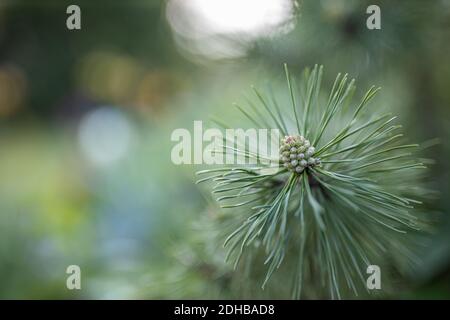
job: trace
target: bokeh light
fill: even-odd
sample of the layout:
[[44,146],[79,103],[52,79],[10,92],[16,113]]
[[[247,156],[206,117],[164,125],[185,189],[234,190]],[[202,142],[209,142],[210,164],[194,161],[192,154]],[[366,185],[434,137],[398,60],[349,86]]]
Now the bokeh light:
[[0,118],[12,115],[20,109],[25,99],[26,91],[26,79],[21,70],[15,66],[9,65],[4,66],[0,66]]
[[294,14],[294,2],[287,0],[194,0],[190,1],[176,0],[170,0],[167,5],[167,18],[175,34],[175,38],[182,49],[194,55],[199,55],[205,58],[214,59],[233,58],[245,55],[252,42],[256,39],[288,31],[293,27],[292,22]]
[[79,127],[79,134],[78,134],[81,151],[88,161],[95,165],[106,166],[113,164],[126,156],[132,142],[132,127],[129,121],[123,113],[116,109],[109,107],[102,107],[88,113],[82,120]]

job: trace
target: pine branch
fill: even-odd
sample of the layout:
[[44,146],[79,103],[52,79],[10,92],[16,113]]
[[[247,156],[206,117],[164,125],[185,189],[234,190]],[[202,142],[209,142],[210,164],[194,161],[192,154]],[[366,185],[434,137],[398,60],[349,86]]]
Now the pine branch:
[[[394,124],[396,118],[388,114],[378,115],[376,110],[367,111],[380,88],[371,87],[355,105],[351,101],[355,81],[338,74],[326,101],[322,100],[325,94],[321,84],[323,68],[316,65],[302,80],[303,94],[294,90],[290,73],[285,64],[285,71],[291,105],[283,109],[272,94],[270,99],[253,87],[258,103],[247,108],[237,106],[241,113],[259,128],[269,128],[270,122],[286,136],[282,139],[278,163],[284,167],[270,174],[263,173],[267,165],[233,167],[205,170],[197,173],[206,176],[197,182],[213,181],[212,193],[221,195],[217,199],[223,208],[234,210],[233,219],[238,227],[228,235],[224,245],[228,250],[227,259],[233,260],[236,269],[244,256],[263,249],[267,271],[261,283],[264,289],[276,271],[287,260],[295,262],[290,275],[293,282],[292,298],[300,298],[306,281],[324,285],[331,298],[342,298],[342,292],[350,291],[357,296],[365,287],[365,269],[370,264],[382,264],[387,250],[395,250],[396,255],[411,257],[411,251],[405,243],[408,234],[421,229],[418,207],[426,195],[420,187],[425,165],[416,155],[419,145],[404,142],[399,125]],[[220,148],[233,154],[259,158],[264,156],[236,148]],[[295,119],[295,132],[288,132],[289,119]]]

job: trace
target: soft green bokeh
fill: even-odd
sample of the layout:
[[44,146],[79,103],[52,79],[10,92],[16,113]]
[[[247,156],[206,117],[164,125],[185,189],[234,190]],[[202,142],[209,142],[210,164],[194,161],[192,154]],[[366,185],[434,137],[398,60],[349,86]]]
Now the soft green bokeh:
[[[0,298],[153,298],[264,297],[264,294],[251,296],[245,290],[237,295],[233,285],[222,285],[231,270],[214,256],[221,248],[209,248],[209,232],[195,224],[213,209],[208,194],[193,184],[196,166],[176,166],[171,161],[171,132],[178,127],[192,130],[194,120],[208,121],[211,114],[239,126],[246,123],[233,108],[232,102],[245,102],[252,84],[262,88],[272,82],[278,96],[289,101],[283,83],[282,63],[288,62],[293,73],[317,63],[325,66],[328,84],[338,71],[357,78],[361,91],[373,84],[382,87],[378,105],[398,114],[412,141],[426,142],[437,137],[439,143],[428,150],[428,157],[437,161],[430,168],[431,186],[442,194],[428,209],[436,221],[436,235],[424,247],[422,264],[407,291],[400,291],[394,298],[450,298],[449,140],[450,136],[450,1],[378,1],[382,14],[382,30],[369,31],[365,25],[367,1],[302,0],[286,33],[256,37],[234,35],[223,42],[231,47],[238,43],[244,47],[245,55],[217,60],[185,49],[167,19],[166,2],[146,0],[116,1],[77,1],[82,11],[82,30],[69,32],[65,26],[67,1],[20,1],[0,3]],[[66,268],[73,263],[82,268],[82,290],[66,290]],[[109,119],[102,131],[83,131],[83,123],[91,119],[95,130],[105,116]],[[208,273],[210,263],[221,267],[213,273]],[[102,152],[106,141],[113,143]],[[88,118],[103,109],[97,118]],[[277,298],[276,289],[270,297]]]

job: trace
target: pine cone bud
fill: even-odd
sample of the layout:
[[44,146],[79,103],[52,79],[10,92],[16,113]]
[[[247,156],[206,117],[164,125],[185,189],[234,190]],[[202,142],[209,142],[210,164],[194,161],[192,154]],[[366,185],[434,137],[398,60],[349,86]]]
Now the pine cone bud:
[[300,173],[307,167],[313,167],[320,164],[320,158],[314,158],[315,148],[311,146],[310,141],[306,139],[302,136],[294,135],[296,136],[285,136],[281,141],[280,156],[280,160],[285,167],[290,171]]

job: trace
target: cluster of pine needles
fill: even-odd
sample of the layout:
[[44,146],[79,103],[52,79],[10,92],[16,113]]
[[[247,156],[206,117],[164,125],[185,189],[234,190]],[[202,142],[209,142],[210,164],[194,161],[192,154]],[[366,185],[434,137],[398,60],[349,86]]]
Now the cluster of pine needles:
[[[315,148],[314,157],[320,158],[320,165],[308,167],[300,173],[290,171],[281,165],[280,158],[255,165],[235,165],[199,171],[201,182],[213,181],[212,191],[223,208],[230,210],[235,229],[230,231],[223,245],[228,249],[227,260],[233,260],[236,267],[248,251],[260,250],[264,252],[266,273],[261,285],[265,287],[274,272],[288,259],[293,266],[290,271],[293,298],[301,298],[305,280],[326,288],[331,298],[341,298],[343,290],[358,295],[361,290],[366,290],[366,267],[373,264],[384,264],[387,255],[401,257],[412,263],[418,263],[407,234],[422,229],[420,205],[429,192],[421,183],[426,171],[425,161],[418,157],[419,144],[407,144],[394,115],[381,113],[373,100],[380,88],[371,87],[359,101],[354,102],[355,84],[347,75],[338,74],[328,95],[321,87],[323,68],[316,65],[312,70],[306,68],[299,81],[290,75],[286,64],[285,71],[290,104],[281,106],[274,94],[261,92],[253,88],[258,104],[250,104],[248,108],[237,106],[244,116],[257,128],[276,128],[284,136],[301,136],[307,138]],[[220,151],[243,155],[248,158],[259,156],[242,147],[228,148],[221,146]]]

